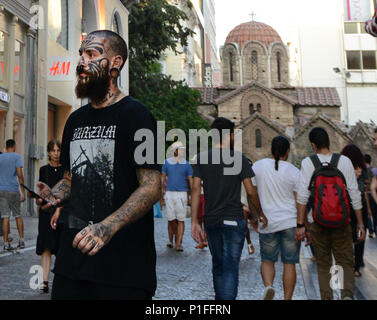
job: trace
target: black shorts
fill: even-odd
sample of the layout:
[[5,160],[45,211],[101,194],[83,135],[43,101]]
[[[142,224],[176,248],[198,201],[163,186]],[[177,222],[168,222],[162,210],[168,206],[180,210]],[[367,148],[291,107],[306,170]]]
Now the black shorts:
[[86,281],[79,281],[70,279],[60,275],[55,274],[53,282],[51,297],[52,300],[152,300],[152,294],[144,289],[137,288],[119,287],[97,283]]

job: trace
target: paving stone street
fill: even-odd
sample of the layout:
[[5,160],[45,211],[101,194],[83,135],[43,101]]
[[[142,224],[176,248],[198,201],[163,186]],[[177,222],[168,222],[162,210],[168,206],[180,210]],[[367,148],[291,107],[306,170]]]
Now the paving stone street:
[[[208,248],[201,250],[195,249],[195,242],[191,239],[190,228],[190,219],[186,219],[186,228],[183,243],[184,251],[180,252],[166,247],[167,239],[167,218],[155,219],[155,233],[157,256],[157,269],[158,285],[154,300],[214,300],[214,295],[212,282],[211,263],[211,258]],[[25,217],[25,232],[26,248],[17,253],[9,253],[0,251],[0,268],[2,276],[0,280],[0,300],[50,300],[50,294],[41,294],[36,290],[30,289],[30,281],[33,275],[30,271],[32,265],[40,265],[40,257],[35,254],[35,247],[38,222],[37,218]],[[264,289],[260,273],[259,241],[255,232],[251,232],[252,240],[255,247],[255,254],[250,256],[245,245],[241,259],[240,268],[238,300],[261,300]],[[310,250],[303,246],[301,250],[301,263],[296,266],[297,276],[297,282],[293,298],[295,300],[319,300],[319,292],[316,273],[316,264],[310,260],[311,256]],[[366,267],[361,270],[363,277],[356,279],[356,299],[377,299],[377,239],[367,239],[365,259]],[[280,261],[276,266],[276,276],[274,286],[276,290],[275,300],[283,300],[282,274],[283,267]],[[11,235],[17,242],[18,236],[15,226],[15,221],[11,219]],[[53,273],[50,277],[50,284],[52,283]]]

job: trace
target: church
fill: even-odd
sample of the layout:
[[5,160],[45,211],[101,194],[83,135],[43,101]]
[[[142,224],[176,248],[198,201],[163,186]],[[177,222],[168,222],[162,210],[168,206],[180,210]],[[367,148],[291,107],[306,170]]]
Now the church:
[[289,51],[278,33],[270,26],[260,22],[253,21],[237,25],[228,35],[224,45],[220,49],[222,77],[222,85],[218,87],[209,87],[197,88],[201,93],[202,102],[197,111],[208,121],[212,122],[215,117],[224,117],[233,121],[238,129],[242,129],[243,153],[253,162],[270,156],[271,140],[278,135],[283,135],[291,141],[291,149],[290,162],[300,167],[301,160],[313,152],[308,139],[308,134],[313,127],[319,126],[323,127],[328,131],[331,142],[331,151],[340,152],[343,147],[351,142],[357,144],[363,152],[371,155],[375,166],[377,165],[377,155],[373,143],[374,123],[367,124],[360,122],[353,127],[346,126],[341,120],[341,103],[336,88],[326,87],[295,87],[290,85],[289,72]]

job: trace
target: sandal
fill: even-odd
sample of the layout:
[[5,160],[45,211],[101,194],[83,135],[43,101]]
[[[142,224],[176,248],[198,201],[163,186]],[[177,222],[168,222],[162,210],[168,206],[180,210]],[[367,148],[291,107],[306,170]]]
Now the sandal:
[[181,252],[184,251],[183,247],[181,246],[177,246],[176,248],[176,252],[177,251]]
[[170,242],[168,242],[166,246],[170,248],[173,248],[173,244]]
[[44,281],[39,288],[40,292],[43,293],[48,293],[49,291],[48,281]]
[[360,277],[362,274],[358,271],[354,271],[354,276],[356,277]]

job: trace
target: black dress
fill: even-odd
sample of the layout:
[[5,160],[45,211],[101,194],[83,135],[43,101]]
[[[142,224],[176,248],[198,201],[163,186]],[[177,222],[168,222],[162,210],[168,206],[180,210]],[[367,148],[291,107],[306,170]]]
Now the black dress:
[[[39,214],[38,233],[36,249],[36,254],[41,255],[45,249],[51,249],[52,254],[56,254],[58,249],[59,231],[51,228],[50,222],[52,214],[46,212],[40,209]],[[54,167],[47,165],[40,168],[39,177],[39,181],[46,183],[50,188],[51,188],[64,177],[63,176],[64,171],[62,166],[58,167]]]

